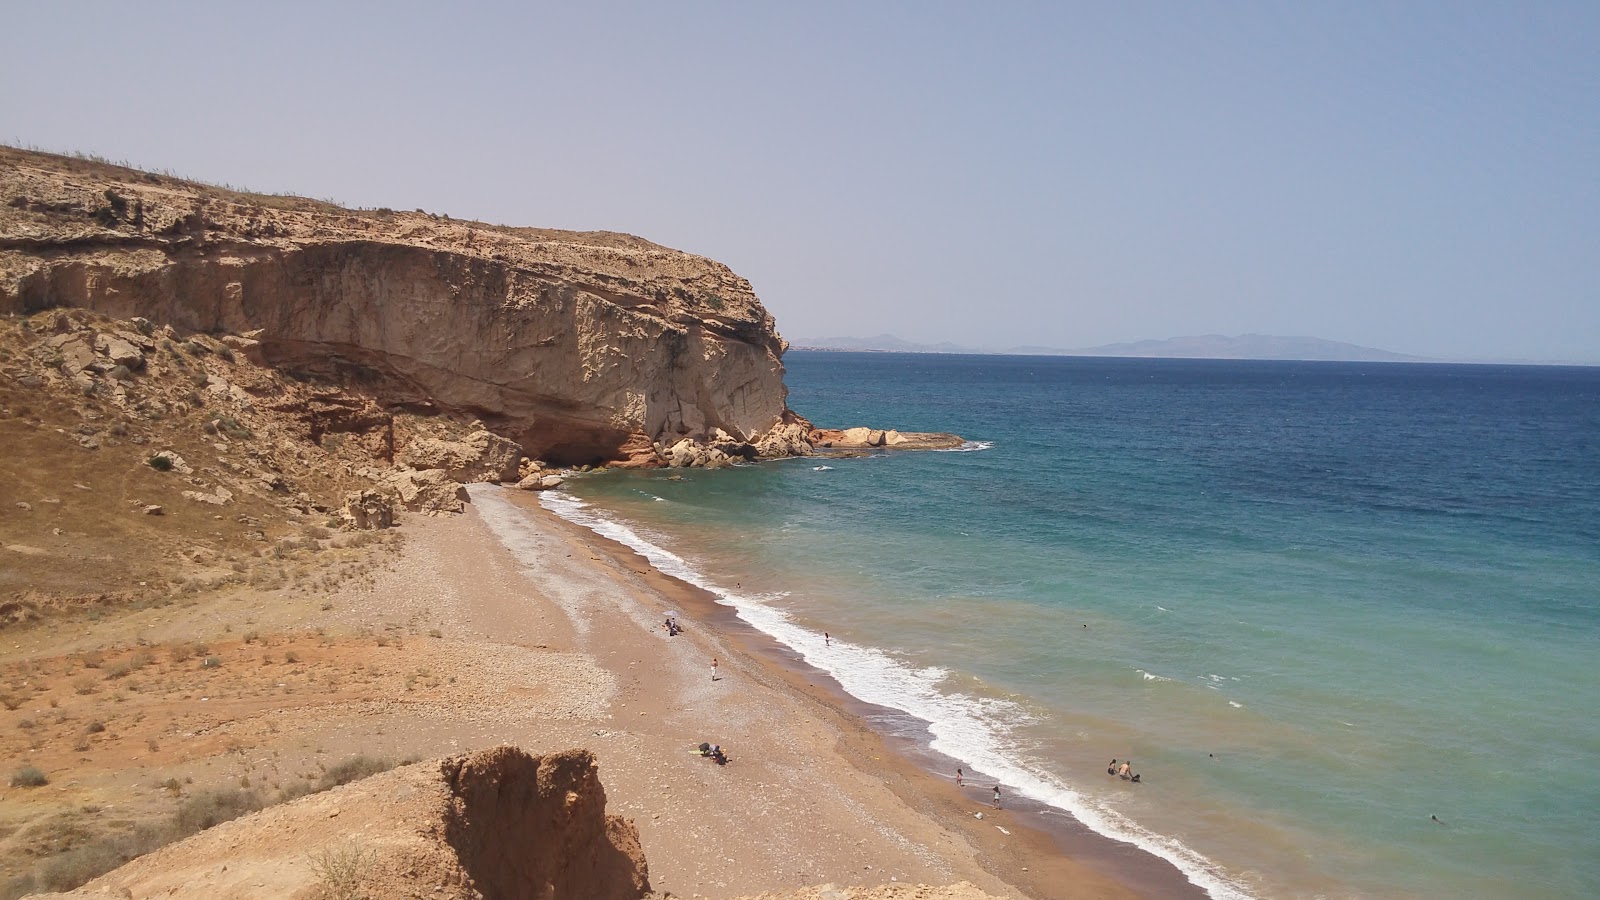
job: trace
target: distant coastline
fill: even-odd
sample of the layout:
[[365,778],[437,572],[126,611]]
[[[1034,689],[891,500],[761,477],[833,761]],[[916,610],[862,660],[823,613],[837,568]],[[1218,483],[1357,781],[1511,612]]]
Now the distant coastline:
[[908,341],[887,333],[871,337],[798,338],[790,341],[791,349],[807,351],[1025,356],[1066,356],[1119,358],[1374,362],[1486,365],[1597,366],[1600,361],[1504,359],[1446,359],[1413,355],[1312,337],[1292,337],[1252,334],[1234,336],[1212,335],[1178,337],[1162,340],[1147,340],[1070,349],[1041,346],[1018,346],[1006,348],[967,346],[944,342],[931,344]]

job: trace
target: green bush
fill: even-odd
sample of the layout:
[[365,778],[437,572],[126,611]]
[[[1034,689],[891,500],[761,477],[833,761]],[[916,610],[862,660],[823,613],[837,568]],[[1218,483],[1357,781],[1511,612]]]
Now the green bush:
[[49,780],[45,773],[35,766],[25,766],[20,768],[11,776],[10,787],[40,787],[48,784]]
[[173,467],[173,463],[170,457],[159,455],[153,455],[147,459],[147,463],[150,467],[159,471],[166,472],[171,471]]

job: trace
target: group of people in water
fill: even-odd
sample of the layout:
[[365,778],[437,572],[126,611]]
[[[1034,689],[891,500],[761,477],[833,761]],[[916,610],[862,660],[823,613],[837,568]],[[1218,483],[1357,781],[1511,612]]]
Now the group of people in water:
[[1141,776],[1132,772],[1131,765],[1131,760],[1124,760],[1119,764],[1118,759],[1112,758],[1107,769],[1108,775],[1115,775],[1126,781],[1141,783]]

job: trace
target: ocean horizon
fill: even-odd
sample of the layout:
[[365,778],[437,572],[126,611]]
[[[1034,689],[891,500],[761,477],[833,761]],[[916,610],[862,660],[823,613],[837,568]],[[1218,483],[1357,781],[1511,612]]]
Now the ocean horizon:
[[[1574,897],[1600,895],[1600,843],[1587,820],[1600,805],[1600,732],[1592,702],[1600,688],[1600,369],[1420,364],[973,356],[795,351],[786,356],[791,407],[820,424],[956,432],[969,440],[960,450],[791,459],[720,470],[609,471],[570,479],[566,495],[545,495],[547,508],[640,550],[661,570],[704,588],[857,697],[925,722],[931,749],[1095,830],[1170,860],[1215,897],[1292,896]],[[1139,785],[1106,775],[1109,759],[1131,759]]]

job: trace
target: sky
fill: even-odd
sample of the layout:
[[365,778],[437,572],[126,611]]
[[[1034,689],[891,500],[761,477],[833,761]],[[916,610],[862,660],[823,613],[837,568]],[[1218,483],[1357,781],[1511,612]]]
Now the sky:
[[1002,348],[1024,344],[1068,348],[1197,334],[1306,335],[1434,358],[1600,361],[1600,2],[1171,2],[1165,3],[743,2],[724,3],[12,3],[0,16],[0,142],[88,153],[210,182],[509,224],[622,231],[722,261],[750,280],[787,338],[893,334],[910,340]]

